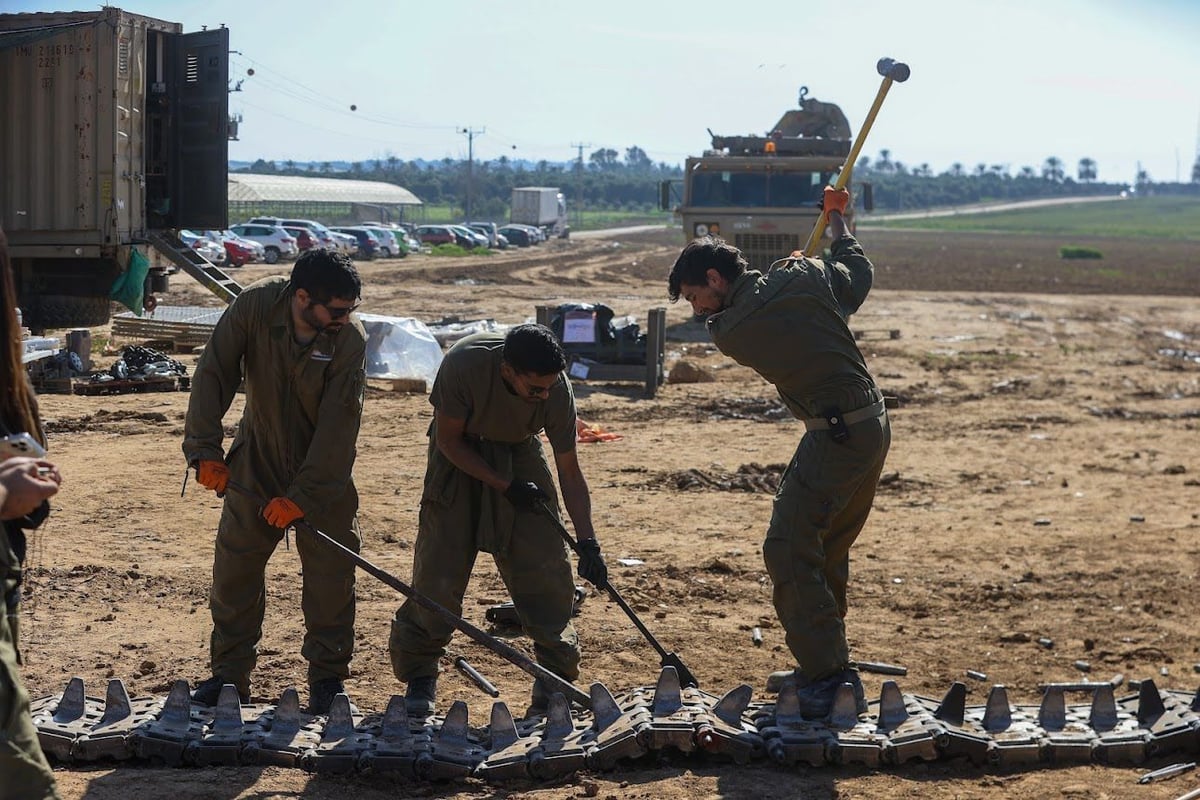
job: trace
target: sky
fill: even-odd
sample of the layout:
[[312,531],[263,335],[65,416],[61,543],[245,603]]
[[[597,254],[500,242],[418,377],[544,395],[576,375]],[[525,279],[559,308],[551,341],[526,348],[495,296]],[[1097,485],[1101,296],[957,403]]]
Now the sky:
[[[1082,157],[1096,161],[1100,181],[1133,182],[1139,164],[1156,181],[1188,180],[1200,146],[1200,3],[1196,0],[863,0],[859,2],[615,0],[593,3],[532,0],[379,0],[289,0],[288,4],[224,0],[125,0],[124,10],[182,23],[187,31],[224,24],[231,30],[231,77],[242,89],[231,94],[231,110],[242,115],[239,141],[229,143],[231,160],[368,161],[378,158],[567,160],[605,148],[641,147],[654,161],[676,164],[710,146],[708,130],[720,135],[765,134],[785,111],[796,107],[801,85],[811,97],[840,105],[856,135],[881,85],[875,62],[885,56],[909,63],[912,78],[891,88],[861,151],[874,160],[886,148],[893,160],[942,172],[957,162],[971,172],[978,163],[1005,165],[1013,173],[1055,156],[1073,176]],[[96,10],[99,3],[0,0],[4,11]]]

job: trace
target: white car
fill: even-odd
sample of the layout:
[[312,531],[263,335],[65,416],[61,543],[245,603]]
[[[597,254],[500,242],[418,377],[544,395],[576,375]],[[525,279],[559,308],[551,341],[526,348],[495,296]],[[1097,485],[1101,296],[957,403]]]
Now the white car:
[[227,260],[227,254],[223,245],[213,241],[206,236],[189,230],[180,230],[179,237],[186,245],[194,250],[212,264],[219,266],[224,264]]
[[281,260],[294,260],[299,254],[298,244],[295,238],[285,231],[282,227],[263,224],[245,223],[233,226],[229,229],[238,236],[261,244],[264,248],[263,260],[268,264],[274,264]]

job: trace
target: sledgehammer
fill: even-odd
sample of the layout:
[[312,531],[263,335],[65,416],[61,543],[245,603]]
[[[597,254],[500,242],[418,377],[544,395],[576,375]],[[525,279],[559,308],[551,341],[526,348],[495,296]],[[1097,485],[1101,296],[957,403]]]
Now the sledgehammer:
[[[845,188],[849,181],[854,165],[886,95],[892,84],[906,81],[910,75],[910,69],[907,64],[884,57],[877,62],[877,72],[884,77],[875,99],[844,163],[833,187],[839,190]],[[822,212],[802,252],[807,256],[812,256],[826,229],[826,215]]]
[[[639,631],[659,654],[661,659],[660,663],[663,668],[669,666],[675,668],[682,686],[700,687],[694,675],[675,653],[667,651],[646,627],[634,611],[608,581],[605,586],[596,588],[606,589],[613,600],[629,617]],[[579,552],[577,542],[547,503],[543,500],[539,505],[541,512],[553,522],[560,535],[573,552],[578,556]]]
[[[492,651],[532,676],[541,680],[563,694],[568,700],[591,710],[590,696],[556,674],[538,664],[520,652],[453,613],[363,557],[335,540],[303,519],[294,522],[296,528],[337,550],[362,569],[423,607],[432,612],[479,644]],[[228,489],[256,502],[261,506],[266,506],[266,499],[231,479],[228,483]]]

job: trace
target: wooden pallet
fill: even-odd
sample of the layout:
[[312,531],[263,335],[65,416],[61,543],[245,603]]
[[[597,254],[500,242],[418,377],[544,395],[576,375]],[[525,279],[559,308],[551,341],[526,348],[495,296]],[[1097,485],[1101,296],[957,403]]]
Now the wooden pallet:
[[107,395],[152,392],[186,391],[190,389],[190,378],[186,376],[166,376],[144,380],[123,380],[117,379],[101,382],[88,379],[69,379],[73,381],[72,393],[79,395]]
[[374,388],[386,389],[392,392],[401,392],[427,394],[429,390],[427,382],[423,379],[399,379],[373,378],[367,377],[368,385]]

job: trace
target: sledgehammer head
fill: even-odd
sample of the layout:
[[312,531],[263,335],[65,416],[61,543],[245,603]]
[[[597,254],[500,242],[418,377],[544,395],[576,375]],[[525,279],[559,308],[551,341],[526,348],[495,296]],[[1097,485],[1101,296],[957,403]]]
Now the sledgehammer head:
[[903,82],[907,80],[910,75],[910,69],[908,65],[902,62],[895,61],[893,58],[881,58],[877,63],[877,70],[880,75],[884,77],[890,78],[895,82]]

